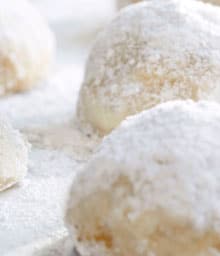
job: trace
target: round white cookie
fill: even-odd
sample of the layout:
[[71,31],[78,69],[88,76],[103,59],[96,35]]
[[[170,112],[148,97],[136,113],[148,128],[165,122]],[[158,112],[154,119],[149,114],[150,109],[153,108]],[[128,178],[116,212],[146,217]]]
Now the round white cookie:
[[29,1],[23,0],[8,0],[6,1],[1,1],[0,16],[0,95],[26,90],[37,84],[37,82],[46,77],[53,61],[55,44],[53,35],[47,24],[38,12]]
[[28,153],[29,145],[23,137],[18,131],[13,129],[12,127],[7,121],[0,119],[0,191],[4,190],[10,187],[23,179],[27,172],[28,158]]
[[101,134],[106,134],[114,128],[126,117],[154,106],[159,103],[176,99],[194,99],[219,100],[220,76],[220,9],[197,1],[189,0],[180,1],[176,0],[157,0],[155,1],[148,1],[129,6],[120,12],[116,18],[98,37],[92,49],[88,62],[85,76],[80,95],[78,106],[78,115],[81,122],[90,124]]
[[122,123],[120,127],[105,138],[98,151],[82,171],[78,175],[73,184],[66,216],[66,221],[76,247],[82,256],[125,256],[129,255],[136,256],[220,256],[220,174],[219,170],[220,162],[220,105],[210,102],[174,101],[165,103],[128,119]]

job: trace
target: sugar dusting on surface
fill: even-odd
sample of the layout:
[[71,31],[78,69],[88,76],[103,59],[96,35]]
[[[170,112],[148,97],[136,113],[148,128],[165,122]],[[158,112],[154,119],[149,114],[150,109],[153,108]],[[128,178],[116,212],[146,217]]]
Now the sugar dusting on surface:
[[[80,26],[80,22],[74,23],[76,27],[72,30],[65,31],[66,26],[66,22],[62,23],[62,19],[56,20],[50,19],[51,24],[57,35],[58,43],[58,61],[53,74],[51,74],[50,78],[37,88],[26,93],[0,98],[0,114],[8,117],[11,121],[13,126],[24,133],[32,145],[28,174],[24,181],[11,189],[0,194],[0,255],[27,256],[68,256],[69,246],[66,241],[67,233],[63,221],[64,208],[68,191],[76,172],[88,158],[99,141],[98,138],[90,138],[80,132],[74,119],[75,107],[83,74],[83,65],[87,51],[88,46],[95,32],[91,33],[88,37],[76,37],[75,33],[76,29]],[[74,1],[74,11],[76,11],[78,5],[82,8],[81,4]],[[100,19],[98,23],[94,27],[101,26]],[[52,7],[48,12],[53,15]],[[98,6],[97,10],[101,11]],[[98,21],[94,19],[94,23]],[[85,16],[84,20],[86,24]]]
[[29,173],[22,183],[12,189],[2,193],[0,197],[0,238],[1,244],[0,249],[1,255],[14,250],[18,247],[50,237],[52,238],[59,230],[63,228],[63,210],[65,207],[65,198],[76,171],[80,164],[76,162],[73,158],[68,156],[60,151],[36,149],[36,148],[31,151]]
[[[0,194],[0,254],[3,255],[12,251],[17,256],[16,248],[35,243],[39,240],[51,238],[51,248],[46,249],[48,252],[54,249],[53,244],[53,238],[60,229],[64,229],[63,220],[63,211],[65,207],[66,197],[70,186],[77,170],[90,155],[93,149],[97,144],[98,140],[90,138],[80,132],[74,122],[74,102],[76,103],[78,89],[80,84],[81,70],[72,65],[57,74],[48,83],[37,89],[25,94],[16,95],[6,98],[0,100],[0,112],[9,117],[12,121],[14,126],[22,131],[33,145],[29,163],[28,174],[22,183],[12,189]],[[32,245],[33,254],[38,248],[42,251],[42,255],[45,255],[39,245],[34,251]]]
[[28,138],[30,142],[38,147],[43,148],[61,149],[70,154],[74,154],[76,158],[84,158],[84,153],[88,152],[89,155],[91,149],[98,139],[92,140],[91,137],[87,137],[80,132],[74,119],[75,107],[77,101],[79,88],[82,75],[82,68],[78,67],[81,65],[68,65],[56,72],[46,84],[42,84],[42,86],[24,94],[20,94],[10,97],[1,99],[0,106],[0,114],[2,113],[11,119],[14,126],[24,132]]

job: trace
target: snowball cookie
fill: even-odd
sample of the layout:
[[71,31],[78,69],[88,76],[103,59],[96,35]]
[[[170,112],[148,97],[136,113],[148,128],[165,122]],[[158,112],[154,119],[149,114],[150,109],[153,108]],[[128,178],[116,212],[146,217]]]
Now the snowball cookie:
[[25,175],[27,171],[28,157],[28,151],[29,147],[28,143],[24,140],[23,136],[16,130],[13,129],[9,123],[4,120],[0,119],[0,191],[8,188],[21,180]]
[[102,134],[107,133],[117,126],[125,117],[136,113],[162,102],[170,100],[191,98],[195,100],[203,99],[218,100],[220,93],[215,92],[220,88],[220,9],[197,1],[189,0],[180,1],[176,0],[157,0],[142,2],[128,7],[121,11],[114,21],[98,36],[90,55],[78,105],[78,114],[80,123],[90,124]]
[[190,101],[174,101],[172,102],[164,103],[150,110],[145,111],[124,121],[121,126],[105,138],[98,151],[83,170],[79,174],[73,184],[66,216],[68,226],[79,253],[83,256],[94,256],[98,255],[107,256],[169,256],[216,256],[220,255],[220,151],[220,104],[208,102],[194,103]]
[[45,77],[50,69],[54,53],[54,37],[47,24],[35,8],[27,0],[9,0],[5,1],[1,1],[0,16],[0,95],[26,90],[34,86],[37,82]]

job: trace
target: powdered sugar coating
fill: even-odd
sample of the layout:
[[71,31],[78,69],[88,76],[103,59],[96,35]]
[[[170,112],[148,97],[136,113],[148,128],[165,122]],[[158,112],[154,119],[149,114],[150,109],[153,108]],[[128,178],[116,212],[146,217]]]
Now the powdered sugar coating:
[[[202,255],[220,255],[220,248],[215,244],[219,244],[220,226],[220,174],[219,170],[220,162],[220,107],[217,103],[205,102],[195,103],[191,101],[173,101],[158,106],[128,119],[122,123],[120,127],[105,138],[97,153],[80,174],[73,184],[67,214],[67,221],[76,243],[84,255],[99,255],[104,249],[104,255],[126,255],[126,253],[112,253],[106,245],[106,241],[97,238],[97,233],[95,233],[95,239],[78,240],[80,223],[77,230],[74,225],[77,211],[81,212],[79,216],[85,216],[89,211],[91,216],[85,221],[84,228],[92,222],[100,223],[93,211],[97,211],[104,216],[104,227],[111,235],[112,223],[118,221],[117,227],[123,222],[127,223],[127,234],[117,230],[115,234],[119,240],[120,234],[125,237],[138,237],[141,227],[145,228],[144,233],[155,219],[164,227],[163,220],[168,218],[165,226],[168,233],[164,233],[163,238],[169,234],[171,223],[175,222],[176,237],[173,242],[180,237],[188,239],[191,231],[185,234],[182,228],[186,226],[189,230],[194,230],[197,238],[207,234],[217,234],[218,240],[215,235],[203,241],[215,240],[202,250],[204,242],[197,242],[201,245],[200,254],[186,250],[175,254],[173,244],[169,245],[170,254],[152,254],[156,256],[165,255]],[[110,202],[115,202],[114,207],[103,210],[103,205],[107,204],[111,194]],[[129,228],[141,218],[142,222],[135,226],[129,232]],[[209,251],[212,246],[217,250],[214,254]],[[86,206],[93,202],[93,209]],[[145,224],[149,216],[149,223]],[[130,247],[134,255],[143,255],[134,253]]]
[[29,145],[23,137],[18,131],[13,129],[11,125],[6,120],[0,119],[0,191],[1,191],[10,187],[22,179],[26,175],[28,162],[28,153]]
[[21,91],[33,87],[37,82],[45,77],[51,67],[54,55],[54,37],[47,24],[38,12],[29,1],[23,0],[9,0],[5,1],[1,0],[0,17],[0,95],[11,92]]
[[78,110],[79,118],[90,123],[101,133],[107,133],[118,125],[125,117],[136,113],[154,106],[159,103],[177,99],[194,99],[219,100],[220,62],[220,9],[197,1],[189,0],[184,1],[174,0],[159,0],[155,1],[148,1],[129,6],[121,11],[112,23],[103,31],[99,35],[92,49],[87,65],[85,77],[80,96]]

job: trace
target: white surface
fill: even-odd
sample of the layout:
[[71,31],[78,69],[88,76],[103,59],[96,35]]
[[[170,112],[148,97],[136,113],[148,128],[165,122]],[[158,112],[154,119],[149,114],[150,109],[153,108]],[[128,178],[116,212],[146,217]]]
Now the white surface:
[[[0,114],[8,116],[15,128],[19,128],[27,137],[32,144],[28,174],[23,183],[5,192],[0,194],[0,255],[26,256],[33,255],[66,256],[67,252],[62,241],[67,236],[63,221],[64,206],[66,201],[67,192],[77,170],[89,156],[97,141],[87,137],[78,130],[74,120],[75,105],[77,100],[79,89],[83,75],[84,63],[88,48],[97,30],[103,23],[104,18],[108,18],[113,13],[113,7],[109,8],[107,4],[103,12],[103,1],[93,0],[92,6],[90,0],[78,1],[74,0],[70,1],[56,1],[58,5],[52,1],[48,1],[35,0],[36,4],[40,4],[40,8],[47,14],[58,39],[58,58],[56,67],[49,80],[32,91],[22,94],[14,95],[4,98],[0,98]],[[79,13],[84,17],[85,26],[89,30],[82,33],[78,33],[81,29],[81,20]],[[66,15],[69,10],[68,5],[71,1],[76,16]],[[81,12],[82,8],[86,12]]]

